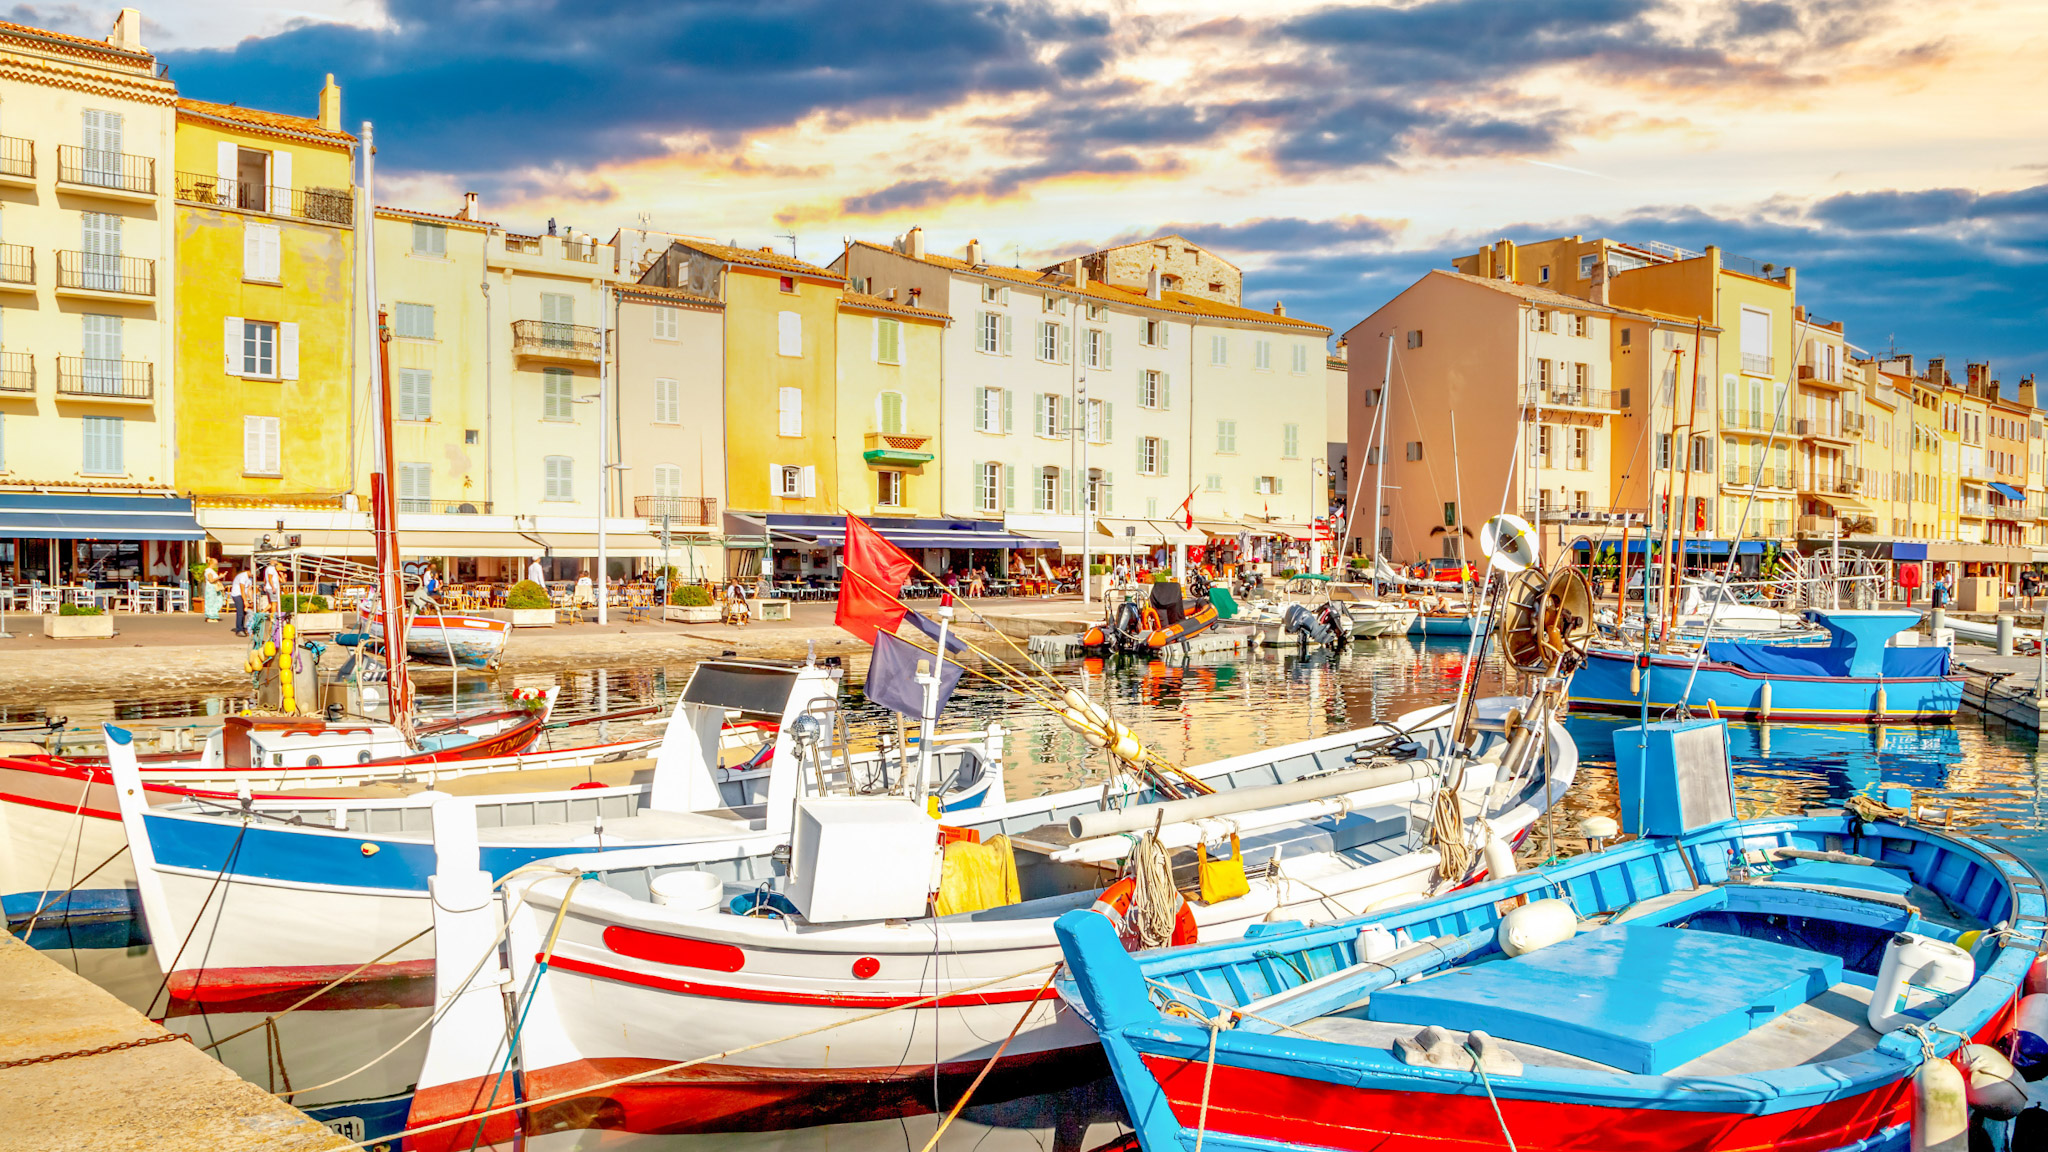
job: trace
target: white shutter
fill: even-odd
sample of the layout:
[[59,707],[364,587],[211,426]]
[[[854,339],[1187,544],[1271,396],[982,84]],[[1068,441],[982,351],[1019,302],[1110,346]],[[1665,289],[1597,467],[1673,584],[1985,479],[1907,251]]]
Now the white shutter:
[[796,437],[803,435],[802,402],[802,392],[800,388],[784,387],[779,390],[779,435]]
[[292,160],[290,152],[279,149],[272,152],[269,181],[271,190],[265,201],[272,212],[285,215],[291,214],[290,191],[292,187]]
[[1135,442],[1137,466],[1138,473],[1142,475],[1150,474],[1152,470],[1149,450],[1150,444],[1150,438],[1144,437],[1138,437]]
[[1112,334],[1106,330],[1101,335],[1102,359],[1101,367],[1106,369],[1111,367],[1112,355]]
[[777,350],[779,355],[799,358],[802,354],[802,332],[801,315],[793,311],[783,311],[778,313],[778,341]]
[[230,316],[224,320],[224,372],[233,375],[240,375],[242,368],[243,318]]
[[233,207],[236,202],[235,187],[238,173],[239,147],[232,142],[220,141],[217,145],[216,172],[216,202],[222,206]]
[[1163,476],[1168,475],[1170,471],[1170,442],[1162,437],[1158,442],[1156,466],[1157,474]]
[[263,263],[261,235],[265,226],[254,222],[243,225],[243,280],[258,280],[267,278],[259,274]]
[[1166,373],[1161,373],[1161,393],[1160,408],[1165,409],[1170,409],[1172,404],[1171,375]]
[[273,282],[281,282],[281,231],[277,225],[266,225],[261,227],[261,250],[260,279]]
[[263,416],[244,416],[244,459],[243,472],[248,473],[260,473],[263,456]]
[[1113,439],[1112,427],[1113,411],[1113,402],[1102,401],[1100,437],[1102,442],[1107,443]]
[[768,493],[771,498],[782,495],[781,479],[782,471],[782,465],[770,462],[768,466]]
[[1063,324],[1054,324],[1054,333],[1059,362],[1063,364],[1070,363],[1072,359],[1072,344],[1070,336],[1071,329]]
[[299,325],[294,322],[283,322],[278,327],[278,379],[283,380],[299,380]]
[[801,471],[801,492],[805,498],[815,497],[817,493],[817,470],[815,466],[805,464]]

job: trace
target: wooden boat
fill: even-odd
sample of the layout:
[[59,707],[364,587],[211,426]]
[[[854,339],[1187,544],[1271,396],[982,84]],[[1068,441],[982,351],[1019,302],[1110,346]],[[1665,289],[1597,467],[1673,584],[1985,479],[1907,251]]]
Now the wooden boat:
[[2040,1041],[2011,1038],[2020,989],[2044,986],[2037,959],[2048,917],[2039,875],[2012,854],[1981,840],[1835,809],[1798,816],[1681,824],[1623,845],[1399,909],[1317,927],[1267,926],[1255,939],[1130,956],[1097,916],[1066,914],[1057,925],[1072,980],[1061,989],[1098,1030],[1142,1149],[1369,1149],[1379,1152],[1510,1145],[1531,1152],[1770,1148],[1806,1152],[1862,1152],[1963,1146],[1965,1084],[1949,1061],[1964,1063],[1972,1105],[2025,1098],[2009,1065],[1986,1045],[2002,1039],[2019,1060]]
[[1812,611],[1806,615],[1828,631],[1828,645],[1771,645],[1734,641],[1707,641],[1703,659],[1690,655],[1648,655],[1606,648],[1591,652],[1572,684],[1571,702],[1586,709],[1632,713],[1641,710],[1646,695],[1653,713],[1681,704],[1704,712],[1710,700],[1722,716],[1768,720],[1883,723],[1948,722],[1961,705],[1964,677],[1951,673],[1951,651],[1945,647],[1890,647],[1885,641],[1918,621],[1918,613],[1890,611]]
[[[511,622],[488,617],[443,612],[411,615],[406,621],[405,648],[408,659],[427,664],[464,666],[489,669],[497,667],[512,632]],[[365,630],[372,637],[383,639],[385,631],[382,615],[367,604],[358,610]]]
[[[1116,867],[1134,843],[1119,831],[1075,838],[1074,822],[1110,816],[1174,845],[1184,885],[1194,884],[1196,845],[1236,839],[1248,877],[1236,893],[1182,903],[1174,938],[1234,939],[1269,917],[1327,918],[1422,897],[1479,876],[1570,787],[1578,752],[1561,724],[1536,722],[1517,740],[1508,730],[1528,700],[1480,701],[1473,760],[1459,788],[1470,862],[1448,876],[1426,830],[1444,778],[1454,778],[1451,708],[1424,709],[1387,725],[1332,735],[1188,769],[1217,791],[1163,804],[1155,791],[1128,797],[1133,807],[1105,809],[1099,785],[957,816],[958,835],[1008,838],[1015,851],[1014,901],[940,916],[924,913],[936,847],[927,821],[922,845],[858,836],[836,842],[797,835],[793,869],[801,876],[860,875],[865,898],[897,870],[907,879],[902,909],[866,906],[853,918],[828,909],[824,896],[759,861],[691,846],[564,857],[508,880],[500,897],[437,905],[436,934],[488,947],[510,907],[510,972],[461,985],[470,963],[443,965],[436,1002],[456,1004],[436,1027],[410,1120],[413,1126],[469,1116],[493,1106],[492,1078],[506,1041],[499,989],[531,987],[516,1045],[525,1099],[570,1094],[545,1113],[568,1127],[670,1133],[786,1128],[844,1117],[901,1116],[953,1100],[1015,1026],[1016,1032],[977,1103],[1099,1075],[1092,1037],[1043,987],[1056,952],[1053,917],[1100,900],[1117,906]],[[629,1086],[574,1093],[601,1080],[793,1034],[799,1038]],[[898,798],[839,798],[854,829],[873,831]],[[478,1126],[462,1123],[407,1142],[414,1149],[469,1148]],[[785,900],[786,916],[738,915],[764,886]],[[510,1137],[509,1115],[483,1122],[486,1143]],[[832,812],[808,809],[798,827],[826,827]],[[1175,805],[1192,803],[1217,813],[1183,819]],[[1401,777],[1356,790],[1375,770]],[[455,891],[460,877],[436,878],[436,892]],[[528,984],[544,949],[546,979]]]

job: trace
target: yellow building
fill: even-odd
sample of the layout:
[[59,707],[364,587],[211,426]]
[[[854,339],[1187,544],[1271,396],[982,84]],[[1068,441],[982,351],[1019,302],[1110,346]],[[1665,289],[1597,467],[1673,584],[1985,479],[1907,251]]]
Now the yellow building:
[[176,364],[181,413],[176,432],[179,484],[203,504],[246,498],[291,505],[336,505],[353,487],[350,452],[358,419],[351,329],[354,292],[354,137],[340,129],[340,92],[330,76],[318,96],[317,119],[184,99],[178,101],[176,143],[177,316],[181,335]]
[[941,515],[939,418],[942,393],[942,339],[950,319],[942,313],[849,291],[838,306],[837,487],[843,508],[856,514],[890,517],[937,517]]

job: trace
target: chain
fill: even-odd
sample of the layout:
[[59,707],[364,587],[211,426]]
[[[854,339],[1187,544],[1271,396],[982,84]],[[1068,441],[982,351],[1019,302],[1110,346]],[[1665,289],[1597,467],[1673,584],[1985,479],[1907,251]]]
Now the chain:
[[95,1048],[74,1050],[9,1061],[0,1061],[1,1069],[55,1062],[78,1057],[94,1056],[126,1049],[132,1049],[177,1040],[191,1041],[191,1035],[184,1033],[167,1033],[162,1035],[106,1045]]

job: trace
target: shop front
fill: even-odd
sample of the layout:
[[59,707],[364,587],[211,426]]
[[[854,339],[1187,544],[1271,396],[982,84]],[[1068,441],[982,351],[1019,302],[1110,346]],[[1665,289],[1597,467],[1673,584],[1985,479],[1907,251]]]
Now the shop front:
[[199,555],[194,546],[205,537],[189,499],[168,495],[106,495],[39,492],[0,493],[0,566],[9,585],[61,589],[82,603],[112,589],[154,590],[161,600],[185,604],[191,591],[189,566]]

